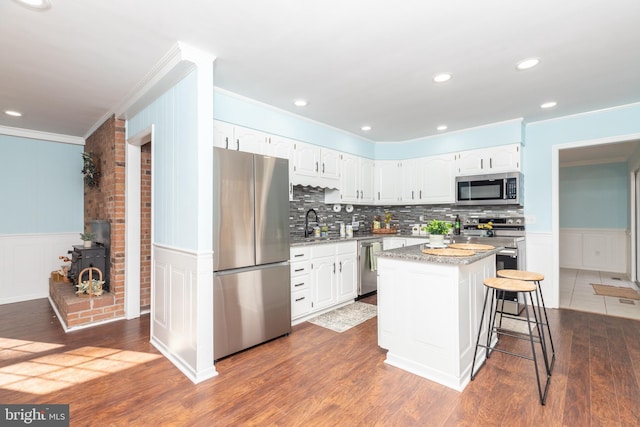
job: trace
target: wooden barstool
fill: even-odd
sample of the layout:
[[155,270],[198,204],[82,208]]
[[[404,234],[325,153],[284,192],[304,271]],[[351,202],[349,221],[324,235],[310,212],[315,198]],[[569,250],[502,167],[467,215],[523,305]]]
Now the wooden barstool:
[[[555,349],[550,328],[546,307],[545,305],[540,282],[544,280],[544,275],[540,273],[513,269],[505,269],[497,271],[497,276],[505,278],[533,282],[536,286],[536,299],[538,311],[538,317],[542,322],[542,314],[544,314],[544,320],[542,324],[546,326],[546,330],[548,335],[551,352],[551,360],[549,364],[549,359],[546,346],[546,339],[544,340],[545,348],[545,362],[547,363],[548,373],[551,374],[555,363]],[[544,334],[544,330],[540,332]]]
[[[539,343],[546,359],[544,336],[541,332],[542,328],[535,309],[532,309],[534,319],[530,319],[527,295],[533,308],[533,294],[536,290],[536,284],[526,281],[493,277],[484,280],[485,292],[483,307],[471,369],[471,381],[476,377],[475,365],[479,347],[485,349],[485,358],[477,369],[480,370],[493,351],[498,351],[510,355],[527,359],[533,360],[541,405],[545,404],[551,377],[547,365],[545,365],[546,377],[544,391],[536,354],[535,342]],[[527,332],[504,328],[502,322],[504,315],[499,307],[500,302],[504,303],[504,291],[523,294],[526,318],[510,317],[516,320],[526,322]],[[500,334],[529,341],[531,345],[531,356],[524,354],[511,352],[497,347]],[[491,306],[489,314],[489,322],[487,330],[486,344],[480,343],[489,295],[491,290]],[[496,326],[496,317],[500,312],[500,322]],[[537,336],[533,333],[537,330]]]

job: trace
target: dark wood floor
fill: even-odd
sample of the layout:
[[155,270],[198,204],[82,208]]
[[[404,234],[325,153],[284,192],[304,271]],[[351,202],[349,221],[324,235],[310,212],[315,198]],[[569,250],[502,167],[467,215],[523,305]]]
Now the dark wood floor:
[[0,306],[0,403],[69,403],[72,426],[236,426],[240,425],[315,426],[451,426],[470,425],[539,426],[640,425],[640,322],[569,310],[549,310],[558,356],[546,406],[539,405],[531,361],[495,353],[473,382],[461,393],[384,364],[385,352],[377,346],[377,322],[375,318],[341,334],[307,323],[296,326],[291,335],[219,361],[216,365],[219,376],[195,386],[149,344],[149,317],[119,322],[66,334],[62,330],[46,299]]

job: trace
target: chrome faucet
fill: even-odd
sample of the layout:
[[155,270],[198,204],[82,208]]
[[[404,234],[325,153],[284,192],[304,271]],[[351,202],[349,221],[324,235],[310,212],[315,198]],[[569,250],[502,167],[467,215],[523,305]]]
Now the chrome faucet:
[[306,212],[305,219],[305,227],[304,231],[305,237],[309,237],[312,233],[313,229],[309,230],[309,217],[311,213],[314,215],[316,225],[318,222],[318,218],[317,213],[314,209],[310,209]]

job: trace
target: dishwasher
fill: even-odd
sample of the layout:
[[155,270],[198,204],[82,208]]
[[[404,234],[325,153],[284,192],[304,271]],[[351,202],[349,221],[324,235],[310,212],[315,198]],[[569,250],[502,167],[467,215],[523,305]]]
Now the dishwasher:
[[382,239],[364,239],[359,241],[358,250],[359,268],[358,293],[358,298],[372,293],[377,291],[377,269],[372,269],[371,248],[374,243],[378,243],[382,250]]

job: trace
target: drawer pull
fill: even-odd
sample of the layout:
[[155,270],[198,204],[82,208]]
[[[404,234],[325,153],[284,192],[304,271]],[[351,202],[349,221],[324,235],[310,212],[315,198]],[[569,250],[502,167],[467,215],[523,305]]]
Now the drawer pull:
[[294,257],[300,257],[304,256],[304,253],[300,253],[302,254],[295,254]]
[[295,287],[303,286],[305,283],[306,282],[301,282],[301,283],[294,284],[294,288]]
[[295,302],[297,302],[301,301],[305,299],[305,297],[301,297],[296,299],[295,298]]
[[294,269],[294,272],[298,272],[303,271],[306,269],[304,268],[300,268],[298,269]]

